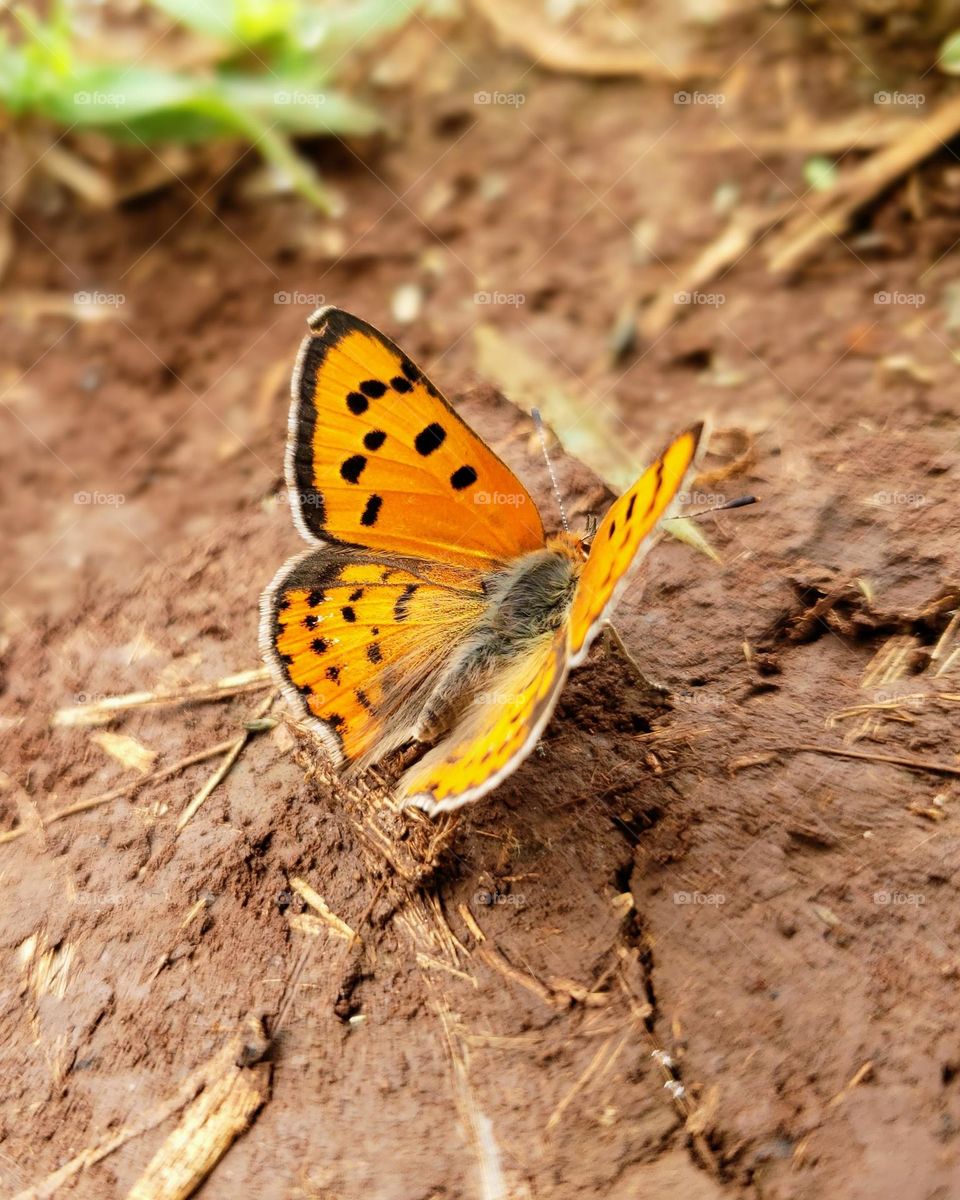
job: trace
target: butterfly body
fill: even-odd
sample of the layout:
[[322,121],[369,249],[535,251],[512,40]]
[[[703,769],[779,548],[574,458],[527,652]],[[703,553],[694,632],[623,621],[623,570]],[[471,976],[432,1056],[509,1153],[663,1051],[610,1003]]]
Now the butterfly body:
[[562,624],[569,610],[586,555],[580,548],[583,543],[567,534],[551,538],[544,550],[529,553],[509,564],[501,571],[484,579],[484,588],[490,603],[489,621],[492,633],[501,637],[506,652],[521,648],[524,640],[555,630]]
[[264,655],[286,695],[336,763],[346,770],[360,770],[411,741],[436,743],[399,781],[400,796],[433,812],[454,808],[494,788],[532,749],[551,714],[569,668],[582,661],[654,526],[691,470],[700,438],[700,427],[682,434],[608,513],[588,552],[582,539],[566,531],[547,538],[534,503],[513,474],[465,424],[415,365],[395,345],[366,323],[337,309],[325,309],[313,315],[294,375],[286,474],[296,524],[313,547],[281,567],[261,601],[261,643]]
[[550,539],[543,550],[533,551],[480,578],[487,608],[464,635],[461,645],[451,649],[449,662],[434,686],[413,735],[419,740],[432,741],[443,731],[453,725],[465,702],[486,691],[495,697],[498,673],[514,662],[536,652],[537,645],[552,640],[566,622],[585,557],[582,540],[566,533]]

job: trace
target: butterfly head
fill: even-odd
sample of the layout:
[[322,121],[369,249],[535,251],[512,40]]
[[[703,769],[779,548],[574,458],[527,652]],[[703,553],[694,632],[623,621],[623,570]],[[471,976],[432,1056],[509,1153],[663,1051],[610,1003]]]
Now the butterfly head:
[[599,526],[599,516],[593,512],[587,515],[585,531],[581,539],[584,555],[588,555]]
[[586,560],[589,550],[589,543],[586,535],[581,536],[571,531],[564,530],[549,538],[547,544],[548,549],[570,560],[579,566]]

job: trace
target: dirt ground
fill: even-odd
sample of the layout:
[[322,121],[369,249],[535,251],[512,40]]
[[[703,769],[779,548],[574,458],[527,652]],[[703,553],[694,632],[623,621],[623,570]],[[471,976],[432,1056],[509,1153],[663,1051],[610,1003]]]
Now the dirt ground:
[[[945,150],[896,186],[793,278],[777,277],[750,251],[659,337],[609,349],[624,320],[722,230],[730,189],[753,204],[808,203],[803,149],[756,149],[799,100],[771,66],[762,102],[731,93],[725,106],[678,105],[668,85],[551,76],[469,27],[430,58],[445,88],[428,106],[394,93],[395,135],[376,144],[315,147],[316,161],[349,202],[345,216],[327,220],[292,198],[252,206],[237,193],[246,163],[226,180],[194,178],[105,215],[81,211],[52,194],[22,213],[2,306],[3,463],[2,830],[27,832],[0,845],[4,979],[0,1020],[0,1188],[10,1196],[155,1111],[254,1014],[273,1035],[264,1063],[251,1065],[263,1104],[197,1194],[343,1200],[628,1200],[647,1196],[946,1200],[960,1194],[960,944],[956,622],[960,594],[955,257],[960,225],[957,155]],[[289,371],[308,311],[325,300],[361,314],[399,339],[524,480],[552,525],[557,513],[530,424],[479,368],[478,325],[542,363],[544,381],[608,416],[637,466],[683,425],[708,412],[719,430],[700,492],[762,495],[762,505],[701,521],[721,563],[666,537],[617,616],[624,642],[671,696],[657,703],[603,647],[571,679],[539,750],[493,797],[450,821],[395,817],[366,792],[348,796],[313,764],[285,721],[251,737],[233,769],[180,830],[178,817],[218,764],[215,758],[93,809],[51,822],[55,810],[136,779],[92,737],[102,730],[52,724],[57,709],[123,693],[186,687],[257,667],[257,595],[297,542],[280,484]],[[265,691],[212,703],[135,709],[108,726],[157,753],[156,768],[237,736]],[[60,1196],[125,1196],[178,1122],[177,1107],[59,1186]],[[577,520],[610,496],[586,466],[560,455],[560,486]],[[813,123],[840,97],[851,111],[864,99],[846,64],[802,100]],[[85,291],[123,297],[100,321],[52,309],[42,299]],[[354,943],[312,917],[294,880],[304,879],[360,938]],[[420,286],[421,315],[397,320],[397,288]],[[945,764],[955,776],[878,760],[881,755]],[[477,90],[524,95],[521,104],[475,104]],[[478,292],[523,297],[523,303],[477,302]],[[854,751],[872,759],[834,757],[799,747]]]

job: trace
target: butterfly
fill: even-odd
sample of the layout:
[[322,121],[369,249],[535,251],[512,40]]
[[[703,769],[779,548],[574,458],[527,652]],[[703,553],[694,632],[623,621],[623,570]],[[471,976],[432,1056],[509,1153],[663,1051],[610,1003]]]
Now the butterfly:
[[334,306],[313,313],[293,374],[285,473],[294,523],[311,548],[284,563],[261,597],[260,641],[264,658],[295,711],[343,772],[358,772],[413,741],[433,746],[399,778],[398,799],[437,815],[478,799],[502,782],[534,748],[556,705],[568,671],[582,662],[649,543],[651,534],[694,470],[704,426],[696,425],[679,435],[608,512],[590,542],[566,530],[547,537],[536,505],[515,475],[454,410],[422,371],[395,344],[368,323]]

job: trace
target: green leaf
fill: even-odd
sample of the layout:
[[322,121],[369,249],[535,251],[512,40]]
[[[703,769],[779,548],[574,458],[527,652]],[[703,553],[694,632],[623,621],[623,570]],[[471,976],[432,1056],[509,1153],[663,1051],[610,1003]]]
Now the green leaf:
[[288,133],[313,135],[325,133],[344,135],[367,135],[383,127],[383,120],[373,109],[334,90],[319,90],[309,82],[294,78],[275,79],[224,74],[217,79],[218,94],[232,106],[261,116]]
[[687,545],[718,563],[722,561],[720,556],[710,543],[703,531],[692,519],[685,517],[667,518],[663,523],[668,533]]
[[814,156],[807,160],[803,169],[804,179],[811,188],[816,191],[827,191],[833,188],[837,181],[836,163],[822,156]]
[[299,135],[366,135],[382,127],[382,117],[371,107],[330,86],[328,77],[357,44],[405,23],[420,0],[226,0],[152,0],[175,23],[220,41],[225,47],[218,66],[199,72],[169,70],[136,63],[130,66],[76,61],[68,0],[53,0],[50,18],[45,21],[26,8],[16,12],[24,36],[12,47],[0,29],[0,104],[18,117],[35,114],[62,126],[98,129],[122,140],[150,145],[160,141],[195,142],[224,137],[243,138],[313,202],[329,208],[332,202],[309,163],[298,156],[290,139]]
[[300,5],[292,31],[293,39],[298,46],[308,50],[322,49],[330,62],[353,47],[398,28],[411,18],[417,6],[408,0],[358,0],[350,6],[342,3],[325,12],[314,6]]
[[112,66],[83,68],[63,81],[63,86],[49,96],[48,113],[63,123],[102,128],[130,123],[145,115],[189,105],[209,90],[209,84],[178,73],[143,67],[125,68]]
[[225,40],[234,40],[236,27],[234,13],[234,0],[153,0],[154,6],[165,12],[174,22],[204,35]]
[[948,35],[941,47],[937,64],[942,72],[949,74],[960,74],[960,30]]

